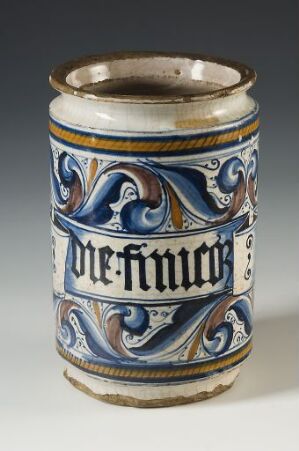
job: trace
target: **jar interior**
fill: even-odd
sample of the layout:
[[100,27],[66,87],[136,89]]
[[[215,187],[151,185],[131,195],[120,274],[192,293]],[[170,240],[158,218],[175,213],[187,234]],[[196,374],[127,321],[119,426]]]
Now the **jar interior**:
[[150,56],[152,57],[143,57],[116,59],[89,64],[72,71],[67,75],[66,82],[73,87],[98,96],[102,94],[119,95],[133,95],[152,96],[206,94],[231,86],[239,82],[241,78],[240,72],[230,67],[214,62],[178,57]]

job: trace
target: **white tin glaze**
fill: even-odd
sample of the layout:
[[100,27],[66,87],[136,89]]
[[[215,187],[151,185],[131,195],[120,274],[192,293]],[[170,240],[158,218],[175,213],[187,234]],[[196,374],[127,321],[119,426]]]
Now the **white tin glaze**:
[[[66,375],[74,385],[99,398],[126,405],[168,405],[202,399],[218,393],[231,385],[251,348],[255,231],[257,208],[258,115],[256,103],[245,92],[255,79],[252,70],[237,64],[187,55],[128,54],[85,59],[62,66],[52,73],[51,84],[62,93],[50,104],[50,119],[54,303],[57,317],[57,347],[60,354],[70,363]],[[163,95],[120,94],[121,87],[133,76],[147,83],[162,79]],[[117,94],[97,83],[113,78],[118,79]],[[168,85],[171,94],[164,94]]]

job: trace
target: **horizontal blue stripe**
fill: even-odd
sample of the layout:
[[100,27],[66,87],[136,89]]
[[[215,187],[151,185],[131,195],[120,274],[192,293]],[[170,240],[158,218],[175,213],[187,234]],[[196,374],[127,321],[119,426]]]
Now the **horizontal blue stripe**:
[[83,146],[76,144],[70,143],[70,142],[57,137],[50,132],[50,136],[56,141],[65,145],[72,148],[84,151],[91,151],[96,154],[102,155],[106,155],[143,157],[146,155],[147,157],[162,156],[163,157],[192,155],[200,153],[201,154],[213,151],[218,151],[222,149],[229,148],[235,145],[241,144],[250,140],[254,136],[258,134],[259,128],[251,134],[246,136],[246,138],[243,138],[241,142],[237,139],[229,142],[211,146],[207,147],[194,148],[190,149],[184,149],[177,151],[173,150],[169,151],[151,151],[147,150],[141,151],[135,151],[131,152],[127,150],[111,150],[95,148],[90,146]]
[[195,375],[184,376],[172,377],[150,378],[145,377],[139,378],[111,376],[102,374],[95,371],[89,370],[81,367],[72,362],[68,362],[82,371],[96,376],[101,377],[104,379],[108,379],[112,381],[123,382],[144,383],[142,384],[153,383],[159,384],[162,383],[166,383],[185,382],[198,380],[225,372],[226,371],[235,367],[241,363],[251,354],[251,349],[246,355],[241,358],[237,362],[228,365],[220,369],[213,370],[203,373]]
[[[84,368],[77,364],[66,359],[69,363],[78,368],[83,372],[114,381],[150,383],[165,383],[197,380],[217,374],[221,373],[238,365],[246,359],[251,354],[252,350],[250,349],[245,355],[235,362],[227,365],[220,369],[214,369],[200,374],[192,375],[152,378],[154,377],[130,377],[112,376]],[[199,362],[191,364],[175,365],[171,364],[162,366],[158,365],[137,365],[133,367],[125,364],[121,365],[117,365],[113,364],[109,365],[105,364],[100,365],[110,368],[129,370],[154,370],[158,371],[163,370],[177,370],[179,367],[184,368],[200,367]],[[226,354],[220,358],[202,362],[202,364],[218,362],[236,354],[242,350],[243,346],[230,354]],[[243,347],[247,346],[251,341],[250,339]],[[57,339],[60,348],[61,346]],[[84,362],[88,363],[90,362],[86,361]]]
[[232,122],[232,126],[224,129],[212,130],[208,132],[191,134],[189,135],[164,135],[164,131],[162,136],[120,136],[99,134],[94,132],[89,132],[76,129],[62,124],[54,119],[50,116],[51,121],[57,126],[62,129],[69,132],[74,133],[80,136],[93,137],[110,140],[118,141],[141,142],[154,142],[177,141],[187,141],[195,139],[206,138],[212,136],[225,134],[236,130],[245,127],[256,120],[258,116],[258,107],[253,112],[246,116],[244,116],[244,120],[240,123],[240,120]]

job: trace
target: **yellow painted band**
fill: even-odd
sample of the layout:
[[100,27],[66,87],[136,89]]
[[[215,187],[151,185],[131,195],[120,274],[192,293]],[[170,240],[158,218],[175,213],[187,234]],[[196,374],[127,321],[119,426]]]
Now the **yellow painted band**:
[[140,152],[141,151],[161,151],[165,152],[172,151],[186,150],[194,148],[205,148],[221,144],[225,144],[242,138],[242,139],[255,132],[259,126],[259,119],[258,119],[242,128],[225,133],[221,133],[218,135],[212,135],[204,137],[199,137],[194,139],[159,141],[145,141],[125,140],[119,139],[115,140],[102,138],[97,136],[84,135],[67,130],[60,127],[50,120],[49,125],[49,129],[52,135],[71,144],[97,149],[120,151]]
[[183,376],[198,375],[212,371],[224,369],[226,367],[238,362],[248,354],[252,348],[252,343],[248,342],[239,352],[220,360],[212,362],[199,364],[192,367],[185,368],[161,369],[157,370],[151,369],[142,369],[116,368],[89,363],[74,356],[69,352],[57,345],[57,351],[62,357],[71,363],[85,370],[89,370],[97,373],[101,376],[105,376],[114,377],[112,376],[127,378],[127,379],[134,378],[154,378],[152,379],[179,377]]

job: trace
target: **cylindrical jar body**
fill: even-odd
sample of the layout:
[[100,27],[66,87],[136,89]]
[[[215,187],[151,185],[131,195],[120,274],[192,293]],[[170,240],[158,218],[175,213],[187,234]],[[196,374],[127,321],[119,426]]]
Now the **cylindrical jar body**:
[[179,101],[147,101],[145,96],[109,98],[63,92],[50,104],[53,273],[54,301],[57,324],[57,350],[69,362],[65,375],[78,387],[99,398],[125,405],[150,406],[176,404],[205,398],[221,392],[232,384],[251,349],[255,232],[257,210],[258,106],[243,90],[218,97],[189,99],[187,95]]

